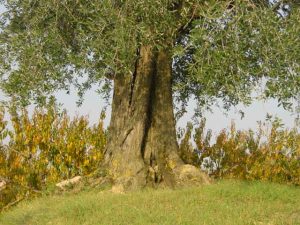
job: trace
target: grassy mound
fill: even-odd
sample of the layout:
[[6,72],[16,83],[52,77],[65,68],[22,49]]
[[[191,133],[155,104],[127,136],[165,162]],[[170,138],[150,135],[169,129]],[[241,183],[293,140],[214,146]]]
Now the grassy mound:
[[253,182],[255,183],[232,181],[223,181],[212,185],[196,188],[185,189],[173,191],[171,190],[145,190],[140,192],[125,194],[114,194],[97,190],[86,191],[75,195],[68,194],[61,196],[51,196],[42,198],[28,202],[24,202],[12,210],[0,215],[0,225],[78,225],[141,224],[141,225],[148,224],[168,224],[172,225],[181,224],[191,225],[196,224],[213,224],[232,225],[239,224],[243,225],[250,224],[286,224],[300,224],[300,188],[285,186],[274,184]]

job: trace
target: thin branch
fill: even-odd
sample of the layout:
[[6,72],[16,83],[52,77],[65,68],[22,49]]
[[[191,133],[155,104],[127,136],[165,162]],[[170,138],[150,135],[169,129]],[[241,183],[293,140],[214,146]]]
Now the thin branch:
[[4,211],[8,209],[17,204],[27,198],[25,197],[21,197],[23,198],[20,198],[15,201],[10,203],[3,207],[0,211]]

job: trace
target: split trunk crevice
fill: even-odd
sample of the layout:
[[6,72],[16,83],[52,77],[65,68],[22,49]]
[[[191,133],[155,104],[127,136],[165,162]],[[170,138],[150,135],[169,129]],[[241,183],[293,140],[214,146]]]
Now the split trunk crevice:
[[105,159],[104,163],[108,170],[108,174],[113,180],[115,185],[119,185],[126,189],[138,189],[147,186],[165,186],[172,187],[185,184],[190,180],[199,183],[208,183],[207,177],[196,168],[189,165],[184,165],[178,154],[178,146],[176,138],[175,122],[173,110],[172,89],[171,59],[167,51],[158,51],[149,46],[143,46],[138,50],[139,56],[135,65],[135,71],[132,76],[125,76],[119,75],[114,78],[114,94],[113,98],[111,123],[109,129],[108,145],[105,154]]

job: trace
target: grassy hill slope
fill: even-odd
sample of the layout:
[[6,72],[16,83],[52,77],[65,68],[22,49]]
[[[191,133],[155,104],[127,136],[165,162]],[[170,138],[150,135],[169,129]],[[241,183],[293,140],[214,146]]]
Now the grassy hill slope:
[[170,190],[145,190],[140,192],[125,194],[114,194],[97,190],[85,191],[75,195],[68,194],[60,196],[50,196],[23,203],[10,211],[0,215],[0,225],[95,225],[102,224],[106,225],[113,224],[127,225],[139,224],[143,225],[148,224],[159,225],[168,224],[172,225],[181,224],[191,225],[212,224],[232,225],[239,224],[243,225],[252,224],[267,224],[271,225],[278,224],[286,225],[293,224],[300,224],[300,188],[273,184],[256,182],[252,183],[233,181],[223,181],[212,185],[195,188],[183,189],[174,191]]

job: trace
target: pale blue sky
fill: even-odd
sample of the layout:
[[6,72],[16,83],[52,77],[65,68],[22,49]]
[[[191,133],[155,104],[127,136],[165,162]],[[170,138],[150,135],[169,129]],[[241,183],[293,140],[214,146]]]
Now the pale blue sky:
[[[266,102],[258,101],[254,102],[250,107],[244,108],[242,107],[245,113],[244,119],[240,120],[240,115],[237,110],[232,110],[228,112],[226,117],[223,110],[222,112],[219,108],[214,108],[214,113],[212,114],[208,112],[204,115],[207,119],[207,127],[213,130],[213,133],[219,132],[223,128],[229,127],[232,120],[236,121],[237,128],[240,129],[250,129],[248,128],[257,129],[257,121],[265,119],[267,113],[277,116],[282,119],[284,124],[288,127],[292,127],[294,123],[295,116],[279,107],[277,107],[277,100],[271,100]],[[90,91],[85,94],[85,100],[82,106],[78,108],[76,105],[77,98],[76,94],[71,92],[71,95],[67,95],[63,93],[57,93],[56,95],[59,102],[63,103],[64,106],[68,111],[71,116],[80,115],[88,115],[92,124],[98,120],[99,114],[104,105],[104,101],[101,100],[100,96],[96,94],[94,90]],[[195,104],[192,101],[188,108],[189,109],[187,115],[180,120],[178,124],[179,126],[184,127],[189,120],[190,122]],[[106,126],[109,122],[110,113],[108,110],[108,117],[106,120]],[[5,9],[0,5],[0,14]],[[0,100],[3,100],[4,96],[0,93]]]
[[[214,133],[219,132],[221,129],[229,127],[232,120],[236,121],[236,127],[239,129],[250,129],[248,128],[257,129],[257,121],[265,119],[267,113],[277,116],[282,119],[284,124],[288,127],[293,127],[295,118],[295,115],[293,115],[289,112],[280,107],[277,107],[277,100],[270,100],[265,102],[261,101],[255,101],[251,106],[247,107],[240,106],[238,109],[233,109],[226,113],[227,115],[224,114],[224,110],[222,110],[216,107],[213,108],[213,113],[207,112],[205,116],[207,120],[207,128],[212,129]],[[76,105],[77,98],[75,92],[71,92],[71,96],[63,93],[59,93],[56,95],[59,102],[63,103],[65,108],[66,108],[71,116],[80,115],[88,115],[92,123],[96,122],[99,116],[100,111],[104,106],[104,102],[98,94],[93,90],[91,90],[86,93],[85,100],[82,106],[78,108]],[[178,126],[185,127],[186,123],[191,120],[193,114],[193,110],[195,106],[195,103],[191,101],[188,108],[188,113],[178,122]],[[245,117],[241,120],[238,110],[242,108],[245,113]],[[106,125],[109,123],[110,110],[108,110],[108,117],[106,121]]]

